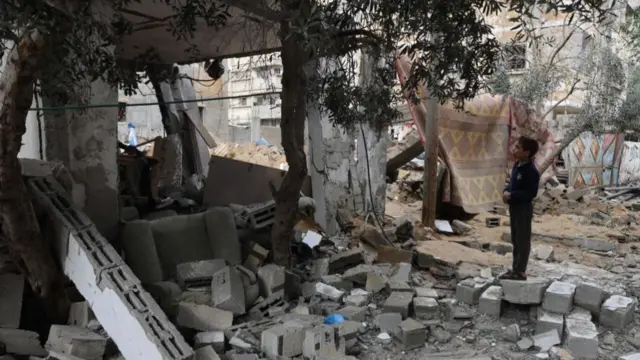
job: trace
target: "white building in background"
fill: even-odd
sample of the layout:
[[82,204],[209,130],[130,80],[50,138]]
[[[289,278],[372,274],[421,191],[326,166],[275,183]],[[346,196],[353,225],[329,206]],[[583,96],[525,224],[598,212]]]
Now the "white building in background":
[[245,127],[251,129],[251,141],[256,141],[264,137],[270,144],[280,144],[280,134],[281,102],[280,97],[282,74],[282,62],[278,53],[264,55],[229,59],[225,60],[225,72],[228,76],[223,84],[226,96],[230,97],[228,112],[229,125],[233,127]]

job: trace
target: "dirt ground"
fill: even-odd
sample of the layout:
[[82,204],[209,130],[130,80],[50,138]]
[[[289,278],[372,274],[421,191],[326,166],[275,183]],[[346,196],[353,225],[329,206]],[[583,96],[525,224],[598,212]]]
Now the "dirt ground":
[[251,143],[241,144],[222,143],[215,148],[211,150],[211,155],[221,156],[259,165],[282,169],[286,168],[287,163],[283,152],[275,146],[270,146],[258,145],[252,142]]

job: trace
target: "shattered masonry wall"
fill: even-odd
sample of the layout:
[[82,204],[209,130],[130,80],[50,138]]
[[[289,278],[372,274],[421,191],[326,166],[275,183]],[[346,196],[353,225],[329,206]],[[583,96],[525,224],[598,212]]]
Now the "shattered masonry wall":
[[51,178],[29,178],[26,183],[35,203],[44,208],[50,216],[51,231],[43,232],[51,237],[56,254],[65,274],[70,278],[89,304],[96,317],[127,360],[191,360],[195,354],[151,296],[143,288],[139,280],[84,213],[76,209],[59,183]]
[[640,143],[625,141],[623,146],[622,155],[620,166],[619,183],[622,184],[626,184],[632,182],[640,181]]

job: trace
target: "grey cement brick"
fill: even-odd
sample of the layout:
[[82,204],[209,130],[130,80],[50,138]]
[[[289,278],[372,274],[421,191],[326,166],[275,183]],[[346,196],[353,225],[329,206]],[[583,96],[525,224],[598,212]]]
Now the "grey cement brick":
[[353,288],[353,282],[344,279],[341,275],[335,274],[333,275],[327,275],[321,277],[321,282],[334,287],[340,290],[347,291],[351,291]]
[[574,307],[567,317],[565,318],[569,319],[573,319],[577,320],[588,321],[590,322],[592,319],[592,315],[590,311],[586,309],[579,307]]
[[375,267],[370,265],[362,264],[357,266],[356,266],[347,270],[343,273],[342,278],[349,281],[362,285],[366,285],[367,281],[367,274],[375,272]]
[[201,331],[225,330],[233,324],[233,313],[228,311],[219,309],[209,306],[182,302],[178,306],[177,324],[180,326]]
[[301,355],[303,351],[302,347],[307,326],[304,322],[293,320],[272,327],[262,332],[261,337],[261,351],[270,357],[282,356],[289,357],[295,357]]
[[183,288],[191,286],[195,287],[202,286],[206,286],[210,285],[213,274],[227,266],[225,259],[214,259],[210,260],[196,261],[178,264],[176,267],[176,282]]
[[387,286],[390,292],[409,292],[415,294],[415,290],[413,287],[409,285],[405,282],[401,282],[393,280],[389,280],[387,284]]
[[342,252],[335,255],[330,258],[329,267],[329,272],[338,272],[343,271],[348,268],[355,266],[364,262],[364,258],[360,249],[358,248],[355,248]]
[[49,336],[46,345],[46,349],[64,354],[76,356],[83,359],[90,360],[102,360],[104,355],[107,341],[103,336],[80,327],[64,325],[53,325],[50,330]]
[[365,306],[369,301],[369,293],[361,289],[355,289],[351,291],[350,295],[346,296],[344,300],[345,304],[358,307]]
[[220,309],[230,311],[236,315],[240,315],[244,314],[246,310],[245,293],[244,285],[239,273],[234,267],[227,266],[219,270],[213,275],[211,283],[212,300],[212,305]]
[[363,327],[362,323],[357,321],[346,321],[334,326],[338,328],[338,336],[344,340],[346,348],[349,348],[357,344],[358,341],[357,336],[360,332]]
[[439,297],[438,291],[432,288],[422,287],[416,287],[415,289],[417,298],[418,297],[422,297],[438,299]]
[[598,359],[598,332],[595,325],[589,321],[567,318],[566,323],[565,344],[567,348],[576,359]]
[[367,308],[363,307],[348,306],[342,308],[337,310],[337,313],[344,316],[346,319],[354,321],[364,321],[367,313]]
[[261,292],[261,296],[268,297],[279,291],[284,289],[285,283],[285,268],[274,264],[268,264],[263,266],[258,270],[257,275],[260,284]]
[[220,360],[219,356],[213,348],[212,346],[206,346],[195,350],[195,360]]
[[366,276],[366,281],[365,288],[367,292],[377,293],[386,288],[389,281],[388,277],[383,274],[375,272],[369,272]]
[[640,353],[631,353],[633,354],[629,354],[622,356],[621,356],[617,359],[622,360],[640,360]]
[[394,280],[395,281],[404,283],[408,283],[410,279],[410,274],[413,266],[409,263],[399,263],[394,265],[390,271],[389,276],[390,280]]
[[413,305],[415,314],[417,318],[424,320],[429,320],[437,318],[439,314],[439,305],[437,300],[433,298],[427,297],[417,297],[413,299]]
[[400,324],[399,336],[400,340],[403,345],[404,350],[410,350],[419,348],[424,346],[426,341],[426,327],[422,324],[414,319],[408,318]]
[[503,280],[500,281],[503,289],[504,300],[511,303],[520,304],[540,304],[543,300],[544,293],[549,283],[548,279],[540,278],[529,278],[525,281]]
[[262,266],[268,255],[269,251],[257,243],[253,243],[250,249],[249,254],[245,260],[243,265],[248,269],[256,273],[261,266]]
[[413,299],[414,295],[408,292],[393,292],[387,299],[384,304],[383,308],[383,312],[388,313],[400,313],[404,319],[409,316],[410,305]]
[[24,285],[24,278],[22,275],[12,274],[0,274],[0,328],[10,328],[15,329],[19,328],[23,297]]
[[340,349],[340,344],[336,343],[338,329],[324,324],[305,329],[303,344],[303,354],[306,359],[329,359],[344,353],[344,343]]
[[71,325],[86,328],[91,320],[95,319],[95,315],[93,313],[91,309],[86,301],[76,302],[71,304],[70,308],[68,321],[68,325]]
[[606,297],[606,293],[602,287],[597,284],[593,283],[582,283],[577,286],[576,291],[574,297],[574,303],[579,306],[584,308],[592,312],[592,313],[599,314],[601,309],[601,306]]
[[488,286],[488,283],[483,282],[481,283],[476,282],[474,279],[465,279],[457,284],[456,289],[456,296],[457,300],[468,304],[473,305],[477,304],[481,295]]
[[600,321],[600,325],[613,328],[623,329],[633,321],[636,304],[634,299],[618,295],[613,295],[602,304],[599,320]]
[[548,332],[552,330],[556,330],[559,335],[563,334],[564,326],[564,316],[561,314],[552,313],[539,309],[539,314],[536,326],[536,334],[543,334]]
[[542,308],[548,311],[556,313],[567,314],[571,311],[573,302],[574,295],[576,288],[575,284],[557,281],[553,281],[546,290],[542,304]]
[[18,329],[4,329],[0,328],[0,343],[4,344],[8,353],[19,355],[32,356],[47,356],[47,352],[41,345],[38,333],[30,331]]
[[502,298],[503,294],[502,291],[502,287],[493,285],[487,288],[482,294],[479,299],[479,311],[487,315],[495,317],[500,317],[501,312]]
[[200,347],[210,346],[217,352],[224,352],[225,342],[225,336],[224,331],[220,330],[214,330],[216,331],[201,332],[197,333],[194,338],[194,344],[196,348],[202,348]]
[[379,328],[381,332],[385,332],[391,334],[397,334],[399,330],[399,327],[402,322],[402,315],[398,313],[384,313],[377,316],[374,321],[375,326]]
[[541,352],[545,352],[549,351],[552,347],[561,343],[560,337],[556,330],[551,330],[542,334],[538,334],[532,337],[534,344]]

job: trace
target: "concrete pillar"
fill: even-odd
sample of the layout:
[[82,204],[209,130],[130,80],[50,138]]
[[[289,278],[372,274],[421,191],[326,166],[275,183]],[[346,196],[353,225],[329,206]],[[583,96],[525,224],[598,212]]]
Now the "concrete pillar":
[[[361,124],[356,126],[356,133],[354,137],[357,139],[357,147],[356,151],[357,155],[357,192],[361,200],[356,202],[356,212],[365,214],[374,211],[381,219],[385,214],[386,191],[386,173],[387,151],[390,141],[389,131],[387,126],[376,127],[369,124]],[[360,85],[366,87],[377,64],[368,56],[363,53],[360,63],[361,67],[360,78]],[[382,119],[374,119],[374,124],[381,124],[386,120]]]
[[[44,111],[45,143],[45,156],[47,161],[60,161],[73,175],[75,182],[72,190],[73,200],[90,218],[105,237],[111,241],[116,238],[118,229],[118,169],[116,160],[117,152],[117,107],[101,108],[90,108],[84,108],[49,111]],[[87,78],[81,80],[65,78],[64,72],[58,72],[49,76],[48,83],[43,79],[43,105],[48,106],[68,106],[90,104],[118,104],[118,90],[100,80],[92,82]],[[105,12],[105,8],[96,8],[96,11]]]

